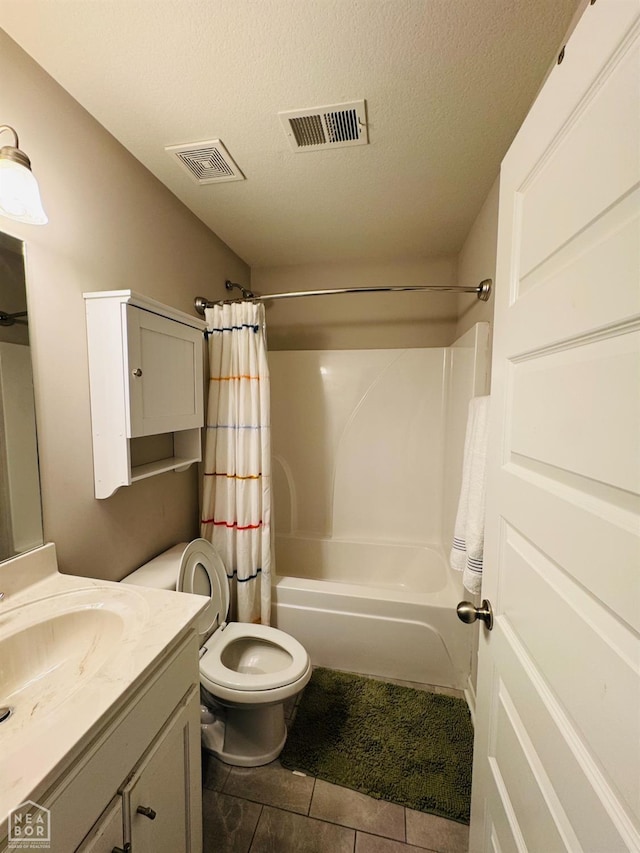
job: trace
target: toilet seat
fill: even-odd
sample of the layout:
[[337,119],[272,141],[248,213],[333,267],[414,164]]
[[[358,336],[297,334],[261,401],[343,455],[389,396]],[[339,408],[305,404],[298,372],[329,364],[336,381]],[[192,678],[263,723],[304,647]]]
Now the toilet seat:
[[[198,619],[196,626],[201,647],[200,674],[203,684],[215,697],[231,699],[235,693],[242,695],[241,702],[255,701],[275,698],[279,693],[292,693],[290,686],[303,679],[308,680],[311,666],[307,652],[299,642],[284,632],[272,627],[253,623],[226,623],[229,606],[229,585],[224,563],[210,542],[200,538],[189,543],[182,552],[176,587],[178,591],[208,596],[210,601]],[[223,661],[233,643],[255,641],[257,647],[253,651],[259,665],[261,648],[266,658],[272,658],[275,649],[276,656],[283,658],[281,667],[277,661],[273,670],[267,672],[239,671],[226,665]]]
[[226,620],[229,607],[229,585],[224,563],[211,543],[200,537],[188,543],[181,556],[176,585],[178,591],[208,596],[210,600],[205,609],[198,618],[196,627],[199,637],[200,647]]
[[[305,675],[309,666],[308,654],[302,645],[291,636],[275,628],[259,624],[239,623],[231,623],[222,630],[217,632],[206,644],[206,650],[200,661],[200,674],[212,684],[213,693],[216,686],[238,691],[267,691],[293,684]],[[241,672],[226,666],[222,659],[231,644],[239,640],[256,640],[285,651],[292,658],[283,668],[263,674]]]

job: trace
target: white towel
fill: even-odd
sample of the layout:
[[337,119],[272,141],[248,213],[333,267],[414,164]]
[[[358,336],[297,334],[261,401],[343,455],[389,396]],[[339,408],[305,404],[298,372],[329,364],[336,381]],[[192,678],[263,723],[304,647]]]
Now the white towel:
[[483,561],[485,503],[486,487],[486,465],[488,430],[489,396],[474,398],[470,401],[465,439],[462,481],[450,560],[451,568],[463,572],[463,586],[472,593],[479,593],[481,588]]

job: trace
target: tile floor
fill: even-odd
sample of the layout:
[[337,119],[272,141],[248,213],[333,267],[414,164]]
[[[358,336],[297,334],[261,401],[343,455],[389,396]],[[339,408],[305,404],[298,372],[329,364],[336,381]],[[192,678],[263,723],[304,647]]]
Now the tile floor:
[[[203,789],[204,853],[422,853],[426,850],[438,853],[465,853],[468,849],[468,827],[448,820],[375,799],[313,777],[294,774],[280,765],[279,760],[258,768],[229,767],[203,751]],[[398,681],[408,686],[463,697],[461,692]],[[288,725],[295,716],[297,700],[286,708]]]

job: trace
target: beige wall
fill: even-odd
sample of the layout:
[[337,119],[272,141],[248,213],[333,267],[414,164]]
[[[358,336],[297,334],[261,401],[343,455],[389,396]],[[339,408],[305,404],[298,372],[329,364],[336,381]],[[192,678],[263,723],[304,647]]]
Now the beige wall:
[[[447,346],[455,337],[457,298],[454,294],[412,293],[389,293],[330,296],[283,300],[267,304],[268,344],[271,350],[389,348]],[[435,259],[307,265],[252,269],[252,287],[260,294],[280,292],[369,286],[437,284],[456,285],[456,262],[453,257]]]
[[[495,283],[499,185],[497,177],[470,231],[458,256],[458,286],[475,286],[485,279],[490,277]],[[494,295],[486,302],[480,301],[474,295],[462,294],[457,297],[458,301],[457,310],[458,318],[455,335],[457,339],[477,322],[485,321],[492,324],[493,318]]]
[[[273,350],[386,348],[448,346],[477,322],[493,320],[493,298],[486,303],[471,295],[394,293],[294,299],[267,303],[269,348]],[[386,262],[370,261],[252,268],[252,289],[261,294],[280,292],[368,286],[438,284],[457,286],[475,286],[484,278],[495,278],[495,263],[499,182],[497,178],[477,217],[458,257]]]
[[193,537],[198,532],[197,473],[194,467],[185,473],[160,475],[119,490],[112,498],[98,502],[93,496],[91,433],[83,291],[130,288],[192,313],[194,296],[201,294],[211,297],[224,293],[223,281],[228,277],[246,284],[250,278],[247,266],[219,240],[0,30],[0,120],[15,127],[36,174],[50,222],[46,227],[26,226],[1,218],[0,229],[27,242],[28,301],[34,361],[45,538],[56,543],[62,571],[116,580],[144,561],[177,541]]
[[[248,285],[249,267],[207,229],[33,61],[0,30],[1,120],[14,125],[38,177],[50,222],[46,227],[24,226],[3,218],[0,229],[27,242],[28,295],[34,362],[45,533],[45,539],[55,541],[63,571],[116,579],[174,542],[197,535],[197,473],[165,474],[122,489],[105,502],[93,499],[91,440],[83,291],[130,288],[189,312],[195,295],[222,296],[225,277]],[[478,320],[492,318],[492,304],[447,294],[376,294],[281,301],[268,305],[269,345],[271,349],[335,349],[446,346]],[[403,284],[474,284],[482,278],[494,276],[498,186],[496,181],[458,258],[308,265],[253,269],[251,286],[260,292]]]

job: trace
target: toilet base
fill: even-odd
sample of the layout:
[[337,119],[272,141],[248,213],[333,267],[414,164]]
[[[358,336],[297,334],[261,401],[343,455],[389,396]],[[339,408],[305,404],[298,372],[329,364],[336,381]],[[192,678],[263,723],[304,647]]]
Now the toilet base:
[[202,747],[213,754],[223,762],[233,766],[255,767],[270,763],[280,755],[286,741],[287,734],[283,703],[258,706],[223,706],[213,701],[209,707],[203,706],[201,718],[201,735]]

